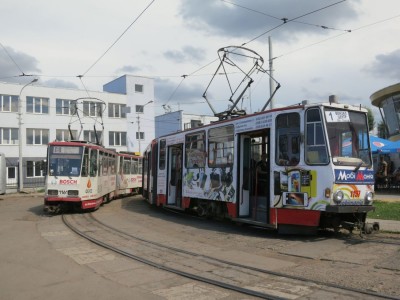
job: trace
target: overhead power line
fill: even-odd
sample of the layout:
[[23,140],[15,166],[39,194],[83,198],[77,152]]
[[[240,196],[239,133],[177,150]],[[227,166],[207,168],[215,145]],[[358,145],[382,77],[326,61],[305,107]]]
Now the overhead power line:
[[[346,1],[347,0],[343,0],[336,2],[326,6],[312,11],[299,16],[291,19],[285,18],[279,18],[284,22],[260,34],[246,43],[242,44],[242,46],[248,44],[253,41],[258,39],[268,33],[288,23],[293,22],[296,20],[301,18],[315,13],[326,9],[339,4]],[[325,25],[326,28],[323,29],[329,28],[326,26]]]
[[1,46],[4,50],[7,55],[14,64],[18,69],[21,73],[22,76],[26,75],[25,74],[20,67],[8,52],[6,48],[5,47],[1,42],[0,44]]
[[108,52],[122,37],[133,25],[146,11],[155,1],[156,0],[152,0],[146,7],[135,19],[123,32],[99,58],[82,74],[77,77],[82,77],[84,76],[98,63]]

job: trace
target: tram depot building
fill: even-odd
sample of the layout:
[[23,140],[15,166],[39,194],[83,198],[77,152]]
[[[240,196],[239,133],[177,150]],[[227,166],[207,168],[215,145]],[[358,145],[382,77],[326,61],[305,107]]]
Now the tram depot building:
[[[6,176],[7,189],[13,190],[18,188],[18,182],[19,158],[22,157],[22,176],[23,188],[44,186],[44,179],[43,164],[46,158],[47,144],[51,141],[70,140],[69,125],[75,140],[87,140],[95,143],[95,129],[102,137],[102,143],[105,147],[121,151],[140,152],[140,143],[144,148],[154,137],[154,79],[125,75],[103,85],[103,92],[98,92],[72,89],[44,87],[32,82],[30,76],[26,84],[0,83],[0,152],[5,158],[5,167],[1,163],[0,177]],[[78,108],[79,119],[76,112],[76,102],[80,102],[81,110]],[[21,129],[22,142],[19,135]]]

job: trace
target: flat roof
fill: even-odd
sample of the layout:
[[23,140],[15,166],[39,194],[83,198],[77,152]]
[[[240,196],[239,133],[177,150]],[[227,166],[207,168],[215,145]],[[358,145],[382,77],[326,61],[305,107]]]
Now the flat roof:
[[393,85],[392,85],[377,91],[370,96],[370,98],[372,105],[379,107],[380,107],[381,102],[391,96],[398,94],[400,94],[400,83],[398,83]]

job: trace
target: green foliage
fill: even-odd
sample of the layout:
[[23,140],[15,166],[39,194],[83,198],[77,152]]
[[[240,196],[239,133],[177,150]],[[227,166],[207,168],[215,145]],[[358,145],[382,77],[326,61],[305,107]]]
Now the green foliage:
[[393,220],[400,221],[400,202],[390,202],[378,201],[374,201],[375,211],[373,212],[369,212],[367,217],[369,218],[376,219],[389,220]]
[[367,109],[368,113],[367,111],[367,115],[368,121],[369,131],[372,131],[374,129],[375,125],[375,121],[374,116],[371,109],[367,107],[364,108]]
[[386,131],[386,126],[384,122],[382,121],[381,120],[378,124],[378,137],[386,139],[388,138]]

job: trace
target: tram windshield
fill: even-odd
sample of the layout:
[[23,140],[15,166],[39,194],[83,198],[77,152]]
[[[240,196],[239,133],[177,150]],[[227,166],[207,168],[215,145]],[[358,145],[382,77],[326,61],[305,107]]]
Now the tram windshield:
[[367,117],[365,113],[352,111],[336,110],[330,108],[325,110],[326,124],[331,155],[333,163],[337,165],[349,165],[358,167],[371,165],[371,159],[369,141],[369,136],[367,122]]
[[48,174],[51,176],[63,176],[76,177],[80,176],[81,165],[82,161],[82,154],[83,148],[74,146],[49,146],[49,156],[48,160],[49,164],[49,170]]

